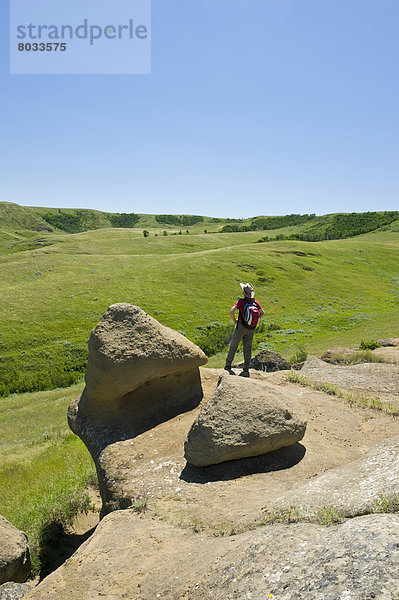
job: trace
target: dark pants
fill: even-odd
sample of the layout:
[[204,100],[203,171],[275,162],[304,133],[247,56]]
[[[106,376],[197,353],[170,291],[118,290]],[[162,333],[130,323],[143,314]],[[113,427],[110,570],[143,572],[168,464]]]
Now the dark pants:
[[236,352],[240,341],[243,340],[244,365],[244,369],[248,369],[251,358],[253,337],[254,335],[254,329],[249,329],[245,327],[239,322],[234,330],[232,338],[226,360],[226,367],[230,368]]

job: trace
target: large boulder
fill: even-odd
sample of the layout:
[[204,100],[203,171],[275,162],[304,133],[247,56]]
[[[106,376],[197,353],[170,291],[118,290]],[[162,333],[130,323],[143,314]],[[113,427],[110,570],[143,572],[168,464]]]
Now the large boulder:
[[19,583],[25,582],[29,576],[31,568],[29,549],[26,535],[17,529],[4,518],[0,515],[0,584],[11,581]]
[[72,401],[68,413],[68,421],[71,428],[85,443],[94,459],[99,477],[103,501],[106,493],[106,486],[101,486],[103,470],[99,458],[104,449],[123,440],[129,440],[167,420],[198,406],[203,397],[199,366],[207,361],[205,354],[195,345],[180,334],[162,325],[136,306],[122,303],[112,305],[103,316],[100,322],[93,330],[90,337],[88,363],[86,374],[86,386],[81,396]]
[[291,507],[298,508],[305,515],[316,515],[321,508],[334,509],[343,516],[350,516],[367,512],[385,511],[393,510],[398,501],[399,495],[399,435],[374,446],[361,458],[346,465],[334,468],[283,494],[271,505],[267,507],[267,511],[274,510],[283,512]]
[[88,346],[89,352],[87,369],[85,378],[86,384],[86,391],[89,397],[98,402],[111,402],[151,381],[170,375],[174,375],[192,370],[207,362],[207,358],[200,349],[181,334],[161,324],[137,306],[125,303],[118,303],[110,306],[90,335]]
[[201,410],[189,431],[185,445],[185,459],[194,466],[206,466],[244,457],[255,456],[294,444],[303,438],[307,425],[286,406],[284,395],[262,381],[242,379],[223,374],[212,398]]
[[208,536],[175,527],[155,519],[142,517],[127,510],[115,512],[104,518],[93,535],[63,566],[43,580],[28,596],[29,600],[93,600],[99,598],[118,600],[190,599],[195,600],[235,599],[264,600],[272,596],[282,600],[362,600],[374,598],[396,599],[399,584],[398,555],[399,515],[389,514],[367,515],[351,519],[342,524],[329,527],[308,523],[278,524],[249,531],[233,536]]

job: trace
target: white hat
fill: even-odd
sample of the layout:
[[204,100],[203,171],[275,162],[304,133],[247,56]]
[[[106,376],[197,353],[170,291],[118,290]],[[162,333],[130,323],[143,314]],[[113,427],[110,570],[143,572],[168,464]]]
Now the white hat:
[[254,296],[254,290],[253,286],[249,283],[240,283],[244,296],[249,298],[253,298]]

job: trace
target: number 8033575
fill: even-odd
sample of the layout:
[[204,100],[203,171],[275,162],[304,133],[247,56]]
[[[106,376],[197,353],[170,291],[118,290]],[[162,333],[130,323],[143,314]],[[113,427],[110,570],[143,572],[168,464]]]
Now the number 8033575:
[[22,51],[33,52],[49,52],[56,51],[65,52],[67,49],[67,43],[31,43],[18,43],[18,50],[22,52]]

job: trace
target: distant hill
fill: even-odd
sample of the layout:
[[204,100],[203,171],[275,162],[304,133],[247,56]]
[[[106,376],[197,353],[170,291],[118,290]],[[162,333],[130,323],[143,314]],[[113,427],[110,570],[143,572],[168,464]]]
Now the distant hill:
[[111,213],[88,209],[25,207],[12,203],[4,203],[0,204],[0,233],[11,235],[20,239],[13,251],[26,248],[26,238],[30,238],[29,249],[33,249],[35,243],[32,239],[32,233],[80,233],[96,229],[109,228],[160,229],[167,233],[183,233],[189,229],[191,233],[232,233],[253,231],[266,232],[265,236],[261,237],[259,241],[291,239],[306,241],[322,241],[328,239],[343,239],[379,230],[396,230],[399,226],[399,211],[389,211],[354,213],[341,213],[318,216],[314,214],[294,214],[279,216],[259,216],[245,219],[215,218],[198,215],[158,215],[127,213]]
[[0,202],[0,229],[13,230],[47,231],[52,231],[52,229],[48,222],[41,217],[39,213],[30,208],[21,206],[17,204],[5,202]]

